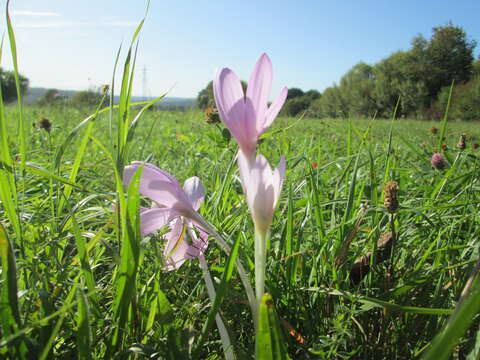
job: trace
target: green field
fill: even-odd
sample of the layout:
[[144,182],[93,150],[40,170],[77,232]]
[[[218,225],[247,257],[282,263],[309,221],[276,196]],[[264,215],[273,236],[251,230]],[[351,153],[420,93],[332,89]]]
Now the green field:
[[[356,358],[410,359],[424,355],[432,340],[445,326],[469,279],[474,281],[459,318],[443,343],[445,352],[452,348],[457,359],[479,356],[478,321],[472,317],[478,312],[479,166],[479,151],[471,146],[480,138],[480,123],[435,123],[406,120],[330,120],[278,118],[261,143],[259,150],[275,167],[281,154],[287,159],[286,180],[272,226],[267,259],[266,290],[273,297],[282,336],[291,359]],[[134,358],[183,359],[194,355],[201,359],[224,359],[216,325],[203,334],[211,306],[197,258],[189,261],[174,272],[162,271],[162,236],[126,237],[114,209],[118,189],[111,155],[117,152],[118,112],[100,114],[68,139],[68,135],[90,112],[70,108],[24,107],[26,149],[24,173],[17,134],[18,107],[9,107],[4,109],[13,170],[3,156],[2,188],[14,173],[15,195],[10,193],[18,228],[12,223],[4,198],[1,209],[1,223],[13,246],[10,251],[2,234],[2,317],[0,357],[22,358],[34,353],[40,358]],[[125,152],[124,165],[134,160],[147,161],[174,175],[182,184],[187,177],[198,176],[206,188],[206,196],[200,212],[228,242],[240,241],[240,257],[253,281],[253,227],[238,176],[235,160],[238,145],[228,137],[222,124],[208,125],[201,112],[164,112],[147,110],[141,117]],[[220,311],[239,359],[252,359],[255,352],[254,326],[244,289],[235,270],[229,282],[223,281],[228,258],[212,238],[205,256],[217,288],[226,285]],[[385,208],[382,189],[388,180],[399,182],[399,208],[392,218]],[[390,232],[393,221],[397,236],[391,252],[376,265],[376,243],[383,233]],[[350,269],[356,259],[371,252],[371,270],[357,283],[352,282]],[[444,143],[448,166],[442,170],[433,170],[429,158]],[[37,126],[43,116],[53,124],[50,134]],[[467,148],[461,152],[456,147],[460,134],[467,134]],[[123,271],[134,274],[123,291],[120,285]],[[124,252],[128,244],[134,244],[129,255]],[[129,118],[133,119],[139,108],[134,108]],[[430,133],[433,126],[439,129],[437,134]]]

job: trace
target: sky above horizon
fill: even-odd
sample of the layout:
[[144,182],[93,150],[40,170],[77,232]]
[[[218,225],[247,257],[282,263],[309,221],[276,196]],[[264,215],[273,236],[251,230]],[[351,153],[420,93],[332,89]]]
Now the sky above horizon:
[[[266,52],[270,56],[274,69],[272,99],[283,86],[322,90],[336,82],[354,65],[361,61],[371,64],[378,62],[395,51],[408,49],[412,38],[420,33],[429,39],[433,27],[446,25],[449,21],[464,28],[469,39],[480,41],[480,1],[412,0],[397,2],[376,0],[352,1],[305,0],[301,1],[268,0],[262,1],[247,0],[239,1],[203,0],[178,2],[152,0],[140,38],[133,95],[143,96],[143,69],[146,68],[147,96],[156,96],[168,90],[168,96],[181,97],[193,97],[212,80],[216,70],[225,66],[232,68],[242,79],[248,80],[252,67],[261,53]],[[29,78],[31,87],[83,90],[98,87],[111,81],[115,57],[121,43],[128,45],[135,28],[144,16],[147,0],[84,0],[80,1],[50,0],[16,0],[9,6],[16,36],[20,72]],[[3,46],[2,67],[12,69],[8,46]],[[7,31],[3,14],[2,31]],[[479,45],[474,56],[479,57]],[[6,3],[2,0],[2,13]]]

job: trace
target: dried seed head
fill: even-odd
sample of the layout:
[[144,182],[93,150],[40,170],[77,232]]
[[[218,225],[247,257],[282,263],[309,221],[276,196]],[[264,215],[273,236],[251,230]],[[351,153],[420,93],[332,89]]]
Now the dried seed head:
[[479,148],[480,146],[480,144],[478,143],[473,143],[472,146],[473,149],[475,150]]
[[431,164],[434,169],[441,170],[445,168],[447,164],[446,160],[443,154],[441,153],[434,153],[432,156],[431,160]]
[[430,133],[433,135],[437,135],[439,130],[437,127],[434,126],[430,128]]
[[38,123],[38,127],[42,129],[43,129],[49,133],[51,132],[52,124],[50,120],[48,118],[44,117]]
[[109,84],[106,84],[101,87],[101,91],[102,95],[106,95],[109,92],[110,86]]
[[443,152],[447,151],[447,145],[445,144],[443,144],[442,143],[441,148]]
[[207,123],[210,124],[220,123],[220,117],[218,112],[216,108],[214,107],[208,107],[205,111],[205,118]]
[[384,186],[384,205],[386,209],[389,213],[395,213],[398,209],[399,204],[398,199],[398,183],[395,181],[388,181]]
[[457,146],[460,150],[464,150],[466,147],[466,134],[462,134],[459,139],[459,141],[457,145]]

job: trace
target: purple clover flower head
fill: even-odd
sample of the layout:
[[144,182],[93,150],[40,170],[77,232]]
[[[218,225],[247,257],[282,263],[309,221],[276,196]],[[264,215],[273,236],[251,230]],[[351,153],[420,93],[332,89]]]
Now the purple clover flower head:
[[431,164],[434,169],[441,170],[445,168],[447,164],[447,162],[443,154],[441,153],[434,153],[432,156],[431,160]]
[[198,177],[193,177],[186,180],[183,188],[172,175],[149,163],[134,162],[125,168],[123,176],[125,186],[128,187],[133,176],[138,169],[143,167],[140,180],[139,191],[141,195],[152,200],[152,208],[140,208],[140,227],[141,235],[145,236],[166,227],[169,231],[163,236],[167,241],[164,250],[165,270],[169,271],[178,269],[186,260],[196,258],[208,248],[208,234],[199,223],[200,216],[197,212],[204,198],[205,190]]
[[236,74],[229,68],[223,68],[217,73],[213,83],[213,87],[216,106],[222,119],[227,127],[235,138],[241,149],[248,159],[254,161],[256,145],[261,134],[269,127],[276,117],[281,109],[287,97],[288,89],[284,87],[273,103],[268,107],[268,99],[270,95],[272,79],[272,65],[268,55],[262,54],[255,65],[250,78],[245,95],[240,81]]

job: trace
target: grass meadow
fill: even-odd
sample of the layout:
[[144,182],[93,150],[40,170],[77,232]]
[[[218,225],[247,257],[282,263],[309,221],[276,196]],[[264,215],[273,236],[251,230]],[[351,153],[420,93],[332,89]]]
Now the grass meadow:
[[[471,147],[480,131],[477,123],[447,123],[444,140],[449,166],[442,171],[431,169],[430,156],[439,143],[439,134],[433,135],[429,129],[440,124],[405,120],[331,120],[278,118],[270,134],[260,144],[261,151],[277,161],[279,154],[285,154],[287,161],[286,183],[271,231],[268,255],[266,290],[272,294],[288,352],[293,359],[334,358],[413,358],[420,355],[444,326],[478,260],[479,215],[478,152]],[[122,239],[114,210],[116,191],[114,167],[107,150],[115,147],[109,128],[109,114],[101,114],[68,140],[68,136],[88,113],[72,108],[24,108],[28,148],[25,174],[16,173],[17,204],[22,235],[19,239],[2,209],[3,227],[12,241],[15,258],[20,323],[8,337],[4,329],[0,353],[12,356],[32,352],[46,358],[104,358],[110,356],[138,358],[187,358],[200,337],[211,307],[197,259],[189,261],[176,271],[162,272],[162,238],[154,236],[138,239],[138,261],[130,308],[124,324],[126,330],[115,351],[110,344],[118,324],[114,311],[118,271],[122,264]],[[175,112],[145,111],[131,140],[129,158],[148,161],[175,175],[180,182],[193,175],[200,177],[206,189],[206,199],[200,213],[231,241],[241,239],[241,257],[253,272],[253,230],[234,163],[238,145],[226,135],[223,126],[207,124],[201,111]],[[232,337],[239,358],[250,358],[254,351],[253,323],[242,285],[234,274],[228,285],[220,310]],[[388,179],[398,181],[400,207],[393,220],[398,234],[391,257],[373,267],[359,283],[352,283],[350,269],[355,259],[373,251],[381,234],[391,231],[389,217],[384,207],[381,188]],[[215,280],[220,284],[227,259],[212,240],[205,256]],[[212,359],[223,358],[216,329],[210,330],[198,358]],[[477,352],[475,327],[471,326],[455,348],[458,358]],[[37,126],[40,118],[47,117],[53,125],[50,133]],[[462,153],[455,147],[459,137],[468,134],[467,147]],[[6,120],[17,117],[17,107],[6,108]],[[14,160],[19,149],[14,138],[9,138]],[[343,245],[348,242],[343,263],[336,262]],[[56,167],[56,156],[64,144],[60,166]]]
[[[478,331],[479,291],[479,152],[472,145],[480,140],[480,123],[447,122],[433,123],[407,120],[343,120],[278,118],[262,139],[258,149],[276,165],[283,154],[287,162],[286,179],[271,229],[266,268],[266,290],[273,298],[261,310],[257,336],[244,288],[233,263],[240,258],[253,284],[254,262],[254,232],[235,162],[238,147],[221,124],[207,124],[201,111],[169,112],[150,110],[152,103],[130,106],[134,58],[132,48],[118,61],[120,104],[103,107],[88,111],[66,106],[40,108],[0,104],[1,185],[0,230],[1,275],[0,290],[0,358],[23,359],[224,359],[219,333],[212,320],[218,312],[223,317],[237,359],[276,359],[404,359],[479,358],[480,335]],[[176,271],[164,272],[162,256],[164,241],[161,235],[139,237],[139,206],[146,206],[133,185],[124,190],[121,177],[124,166],[134,160],[148,161],[173,174],[180,182],[197,175],[205,186],[206,196],[200,212],[234,249],[228,257],[212,238],[205,256],[218,294],[212,307],[197,258],[188,261]],[[388,213],[383,188],[388,181],[397,181],[399,207]],[[433,151],[443,151],[448,163],[442,170],[433,169],[430,161]],[[466,148],[460,151],[456,144],[461,134],[466,134]],[[16,66],[14,35],[10,26],[9,38]]]

